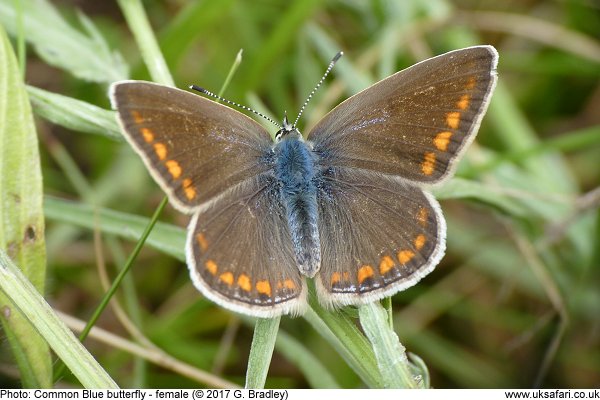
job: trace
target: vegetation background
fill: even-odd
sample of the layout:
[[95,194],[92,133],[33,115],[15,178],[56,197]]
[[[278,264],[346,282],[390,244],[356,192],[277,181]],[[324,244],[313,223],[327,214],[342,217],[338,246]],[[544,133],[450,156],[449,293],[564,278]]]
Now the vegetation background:
[[[461,47],[490,43],[499,50],[499,85],[477,139],[467,153],[454,180],[436,192],[448,221],[448,251],[438,268],[421,283],[393,297],[393,324],[402,344],[429,366],[431,385],[438,388],[597,387],[600,383],[600,116],[600,3],[594,0],[430,1],[363,1],[355,0],[251,1],[231,0],[209,1],[144,1],[152,27],[178,88],[196,84],[218,92],[241,48],[243,58],[225,93],[226,98],[247,104],[280,120],[285,110],[294,115],[338,49],[346,53],[305,113],[299,127],[305,131],[342,99],[417,61]],[[134,245],[137,227],[110,210],[148,218],[164,196],[133,151],[113,132],[58,118],[35,89],[29,89],[36,116],[45,198],[47,264],[46,297],[55,309],[75,318],[87,320]],[[162,214],[159,232],[144,249],[117,297],[120,306],[107,309],[97,326],[129,341],[123,344],[114,337],[95,333],[84,344],[122,387],[187,387],[217,384],[210,378],[195,378],[181,367],[207,371],[231,383],[243,384],[254,325],[222,309],[200,296],[191,285],[180,248],[188,218],[170,207]],[[25,80],[29,85],[108,109],[107,86],[118,79],[150,79],[117,2],[83,0],[37,1],[24,1],[27,51]],[[364,387],[364,383],[333,347],[304,318],[283,318],[266,387]],[[19,375],[6,340],[0,349],[0,387],[20,387]],[[20,1],[0,0],[0,21],[18,49],[17,28],[9,10]],[[324,381],[308,375],[298,359],[308,353],[328,373]],[[174,358],[150,362],[132,354],[134,341],[148,354],[167,354]],[[65,377],[59,385],[78,385],[73,377]],[[94,214],[94,206],[108,211]]]

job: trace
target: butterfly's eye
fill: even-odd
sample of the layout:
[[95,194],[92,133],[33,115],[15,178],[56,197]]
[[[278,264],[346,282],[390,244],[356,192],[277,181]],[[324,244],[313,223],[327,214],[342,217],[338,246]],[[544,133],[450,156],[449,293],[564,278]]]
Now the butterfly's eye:
[[281,140],[282,137],[285,132],[285,129],[280,129],[275,135],[275,140],[277,141]]

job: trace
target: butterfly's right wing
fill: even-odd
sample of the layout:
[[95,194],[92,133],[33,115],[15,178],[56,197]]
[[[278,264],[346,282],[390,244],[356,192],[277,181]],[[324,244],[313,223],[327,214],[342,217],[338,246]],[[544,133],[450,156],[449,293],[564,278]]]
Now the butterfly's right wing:
[[284,208],[280,198],[279,189],[272,173],[264,173],[248,179],[195,215],[188,228],[187,259],[192,279],[195,285],[204,295],[224,307],[234,311],[259,317],[271,317],[283,314],[300,314],[306,306],[306,287],[304,279],[297,268]]
[[434,184],[442,182],[452,175],[462,154],[474,138],[490,100],[496,81],[497,52],[492,46],[476,46],[454,51],[420,62],[381,81],[344,101],[325,116],[308,134],[308,140],[314,144],[314,151],[323,161],[326,167],[334,166],[365,170],[398,176],[418,184]]

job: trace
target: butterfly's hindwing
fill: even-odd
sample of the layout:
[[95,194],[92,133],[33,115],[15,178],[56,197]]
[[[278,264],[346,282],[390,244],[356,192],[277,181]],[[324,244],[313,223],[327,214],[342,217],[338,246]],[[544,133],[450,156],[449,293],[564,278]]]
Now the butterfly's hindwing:
[[238,185],[197,214],[191,222],[188,231],[187,258],[192,278],[196,286],[208,297],[228,309],[260,317],[269,317],[285,313],[298,314],[304,309],[306,302],[306,292],[304,280],[297,268],[284,209],[277,184],[272,174],[267,173],[248,179]]
[[333,167],[324,171],[319,190],[319,227],[322,250],[322,263],[317,282],[320,301],[326,305],[338,306],[352,304],[360,304],[388,296],[413,285],[432,270],[442,257],[445,249],[445,223],[438,204],[433,197],[415,186],[405,181],[372,172]]

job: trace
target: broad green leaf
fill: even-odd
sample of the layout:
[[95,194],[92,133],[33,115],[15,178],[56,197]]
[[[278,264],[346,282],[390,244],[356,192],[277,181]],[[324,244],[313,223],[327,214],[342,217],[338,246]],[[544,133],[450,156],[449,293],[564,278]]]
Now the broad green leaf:
[[[43,294],[46,268],[46,257],[44,235],[44,219],[42,207],[42,180],[36,132],[27,93],[19,71],[16,59],[4,30],[0,26],[0,246],[21,269],[39,292]],[[51,387],[52,383],[51,361],[48,346],[26,319],[13,305],[4,293],[0,293],[1,321],[21,373],[23,387]]]

